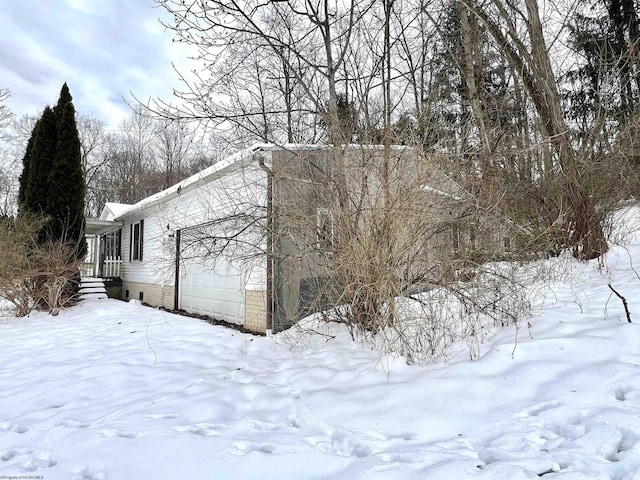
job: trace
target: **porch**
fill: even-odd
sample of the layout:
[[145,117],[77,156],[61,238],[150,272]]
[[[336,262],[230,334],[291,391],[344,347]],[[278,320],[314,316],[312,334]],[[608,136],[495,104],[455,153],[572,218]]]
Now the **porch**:
[[121,274],[121,232],[122,222],[96,219],[87,219],[85,227],[85,236],[87,243],[87,254],[81,266],[81,275],[84,277],[89,277],[109,279],[119,279]]

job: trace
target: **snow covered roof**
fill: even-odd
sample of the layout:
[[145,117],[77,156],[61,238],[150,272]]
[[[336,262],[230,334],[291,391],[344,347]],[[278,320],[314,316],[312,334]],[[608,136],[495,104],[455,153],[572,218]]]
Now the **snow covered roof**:
[[129,204],[125,204],[112,202],[107,202],[104,207],[100,216],[99,220],[113,220],[129,211],[133,206]]
[[[251,158],[257,152],[271,149],[276,145],[266,144],[256,144],[248,148],[226,158],[168,188],[141,200],[133,205],[128,205],[120,211],[115,218],[121,218],[133,212],[138,211],[163,201],[169,197],[192,188],[197,185],[205,183],[209,180],[222,176],[226,170],[236,165],[240,165],[246,160]],[[115,205],[126,206],[122,204],[113,204]]]
[[122,222],[110,220],[102,219],[90,219],[86,219],[85,230],[85,235],[103,235],[110,232],[122,226]]

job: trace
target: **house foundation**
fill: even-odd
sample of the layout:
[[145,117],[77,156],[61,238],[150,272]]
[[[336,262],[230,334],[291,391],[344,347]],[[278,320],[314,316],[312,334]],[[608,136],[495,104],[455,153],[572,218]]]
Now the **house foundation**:
[[122,281],[122,300],[128,301],[133,299],[141,301],[148,305],[170,309],[174,308],[174,287],[172,286],[136,282]]
[[245,320],[244,325],[245,329],[256,333],[265,334],[267,329],[267,295],[265,290],[245,290]]

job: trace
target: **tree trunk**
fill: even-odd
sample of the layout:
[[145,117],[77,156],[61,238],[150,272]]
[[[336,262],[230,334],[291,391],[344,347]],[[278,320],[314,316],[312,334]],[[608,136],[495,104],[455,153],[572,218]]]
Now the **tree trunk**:
[[[580,177],[577,156],[565,121],[556,79],[552,68],[541,25],[537,0],[525,0],[527,12],[526,24],[530,43],[530,51],[525,47],[526,43],[520,40],[514,29],[507,29],[506,35],[498,23],[482,8],[477,6],[473,0],[461,0],[465,5],[483,22],[514,69],[520,73],[525,87],[533,103],[540,120],[543,135],[548,138],[556,152],[565,180],[564,202],[567,210],[564,219],[564,238],[558,240],[562,246],[571,248],[577,259],[586,260],[598,257],[608,250],[607,244],[597,211],[594,199],[588,194]],[[516,11],[511,18],[500,0],[491,0],[503,20],[511,26],[515,20]],[[516,13],[523,16],[523,12]]]

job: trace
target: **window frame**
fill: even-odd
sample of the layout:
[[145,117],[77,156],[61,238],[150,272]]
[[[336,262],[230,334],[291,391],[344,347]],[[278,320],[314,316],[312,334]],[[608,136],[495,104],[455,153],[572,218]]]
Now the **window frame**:
[[144,230],[144,219],[142,219],[137,222],[130,224],[130,238],[129,261],[143,261]]
[[121,254],[121,234],[122,228],[108,233],[104,237],[104,256],[108,258],[120,258]]

